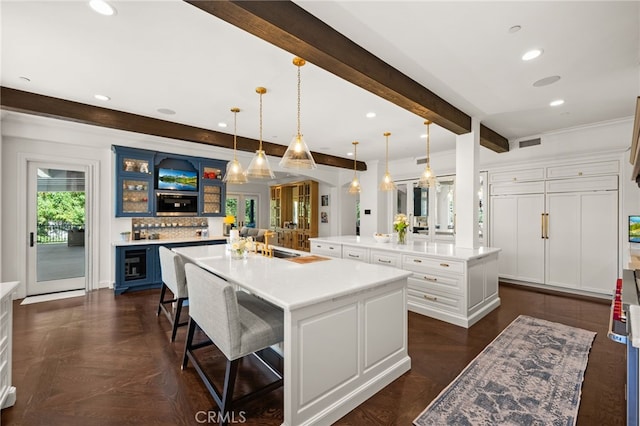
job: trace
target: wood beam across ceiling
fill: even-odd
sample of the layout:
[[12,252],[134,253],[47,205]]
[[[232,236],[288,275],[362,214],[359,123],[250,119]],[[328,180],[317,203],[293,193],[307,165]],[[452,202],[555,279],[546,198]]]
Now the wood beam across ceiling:
[[[233,135],[216,131],[125,112],[76,102],[0,86],[0,100],[1,108],[6,110],[48,117],[138,133],[209,145],[224,148],[233,149]],[[313,152],[314,161],[318,164],[353,170],[354,162],[350,159],[319,153]],[[260,144],[258,140],[237,136],[237,147],[239,151],[255,152]],[[263,148],[267,155],[278,157],[282,157],[288,146],[285,146],[263,141]],[[358,160],[356,168],[360,171],[367,171],[366,163]]]
[[[463,134],[471,131],[471,117],[447,102],[429,90],[358,45],[322,21],[291,1],[274,0],[262,1],[202,0],[183,0],[198,8],[306,60],[331,73],[395,104],[456,134]],[[497,152],[507,152],[509,148],[508,140],[489,128],[481,124],[480,135],[480,145]]]

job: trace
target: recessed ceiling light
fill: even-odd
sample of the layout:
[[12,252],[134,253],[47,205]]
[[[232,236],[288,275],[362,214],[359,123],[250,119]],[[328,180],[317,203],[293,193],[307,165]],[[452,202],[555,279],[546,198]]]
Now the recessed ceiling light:
[[527,61],[532,60],[539,57],[543,52],[543,50],[541,49],[534,49],[527,51],[522,57],[522,61]]
[[111,16],[115,14],[115,8],[105,1],[103,0],[91,0],[89,3],[90,7],[96,12],[103,15],[107,16]]
[[519,31],[523,28],[519,25],[515,25],[511,27],[508,30],[509,33],[514,33]]
[[96,94],[95,93],[94,98],[101,101],[109,101],[111,98],[108,96],[100,94]]
[[562,99],[558,99],[550,102],[549,105],[553,107],[563,105],[565,101]]
[[156,110],[163,114],[172,115],[176,114],[176,111],[173,110],[168,108],[160,108]]
[[421,139],[425,139],[427,137],[426,132],[425,134],[421,134],[420,137]]
[[560,80],[561,78],[562,77],[555,75],[557,76],[551,76],[543,78],[533,83],[534,88],[535,87],[540,87],[549,85],[554,83]]
[[353,152],[349,152],[345,155],[349,156],[353,156],[355,154]]
[[374,112],[368,112],[366,115],[367,118],[372,118],[376,117],[376,113]]
[[225,128],[227,127],[227,124],[223,122],[219,122],[218,125],[218,127]]

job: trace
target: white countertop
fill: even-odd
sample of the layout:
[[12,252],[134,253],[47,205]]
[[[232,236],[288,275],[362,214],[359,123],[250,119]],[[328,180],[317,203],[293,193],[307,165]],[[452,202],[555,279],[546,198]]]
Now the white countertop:
[[441,242],[431,242],[419,240],[408,240],[407,244],[403,245],[399,245],[392,242],[382,243],[377,242],[373,237],[368,237],[351,235],[349,236],[339,236],[310,238],[310,242],[322,242],[356,246],[398,252],[408,254],[419,254],[439,257],[449,259],[466,261],[481,257],[490,254],[497,253],[502,249],[498,248],[488,247],[470,248],[458,247],[454,244]]
[[155,244],[159,245],[177,243],[193,242],[202,241],[226,241],[227,237],[225,236],[212,236],[204,238],[202,237],[194,236],[192,237],[176,238],[154,239],[133,240],[127,241],[115,241],[111,244],[114,246],[129,246],[146,245]]
[[18,281],[13,281],[15,282],[8,282],[0,283],[0,299],[4,298],[6,295],[12,293],[17,287],[19,283]]
[[[210,245],[206,246],[181,247],[172,249],[200,266],[238,285],[280,307],[289,311],[349,294],[365,290],[408,277],[412,273],[386,266],[374,265],[333,258],[306,264],[299,264],[285,259],[265,257],[259,254],[249,253],[247,258],[242,260],[232,259],[225,245]],[[305,252],[306,257],[311,255]]]

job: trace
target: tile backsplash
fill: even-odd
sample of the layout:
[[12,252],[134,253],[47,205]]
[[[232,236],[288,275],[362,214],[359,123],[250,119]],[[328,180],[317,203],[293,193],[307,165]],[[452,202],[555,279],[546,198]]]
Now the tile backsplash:
[[209,227],[208,218],[198,217],[155,217],[153,218],[133,218],[131,221],[132,240],[134,232],[139,231],[141,235],[141,239],[149,239],[153,236],[157,235],[157,239],[169,239],[191,237],[197,236],[198,232]]

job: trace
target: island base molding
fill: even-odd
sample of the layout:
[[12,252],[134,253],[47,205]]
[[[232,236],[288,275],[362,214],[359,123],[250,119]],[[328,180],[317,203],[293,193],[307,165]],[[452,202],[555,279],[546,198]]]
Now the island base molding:
[[462,327],[469,328],[493,310],[500,306],[501,302],[500,298],[496,297],[495,299],[487,302],[478,310],[468,316],[457,315],[452,313],[428,308],[422,305],[415,304],[410,301],[407,303],[408,310],[420,314]]
[[408,355],[407,295],[405,278],[381,286],[285,313],[285,323],[290,324],[285,330],[285,408],[284,425],[324,425],[333,423],[348,413],[410,369],[411,361]]

